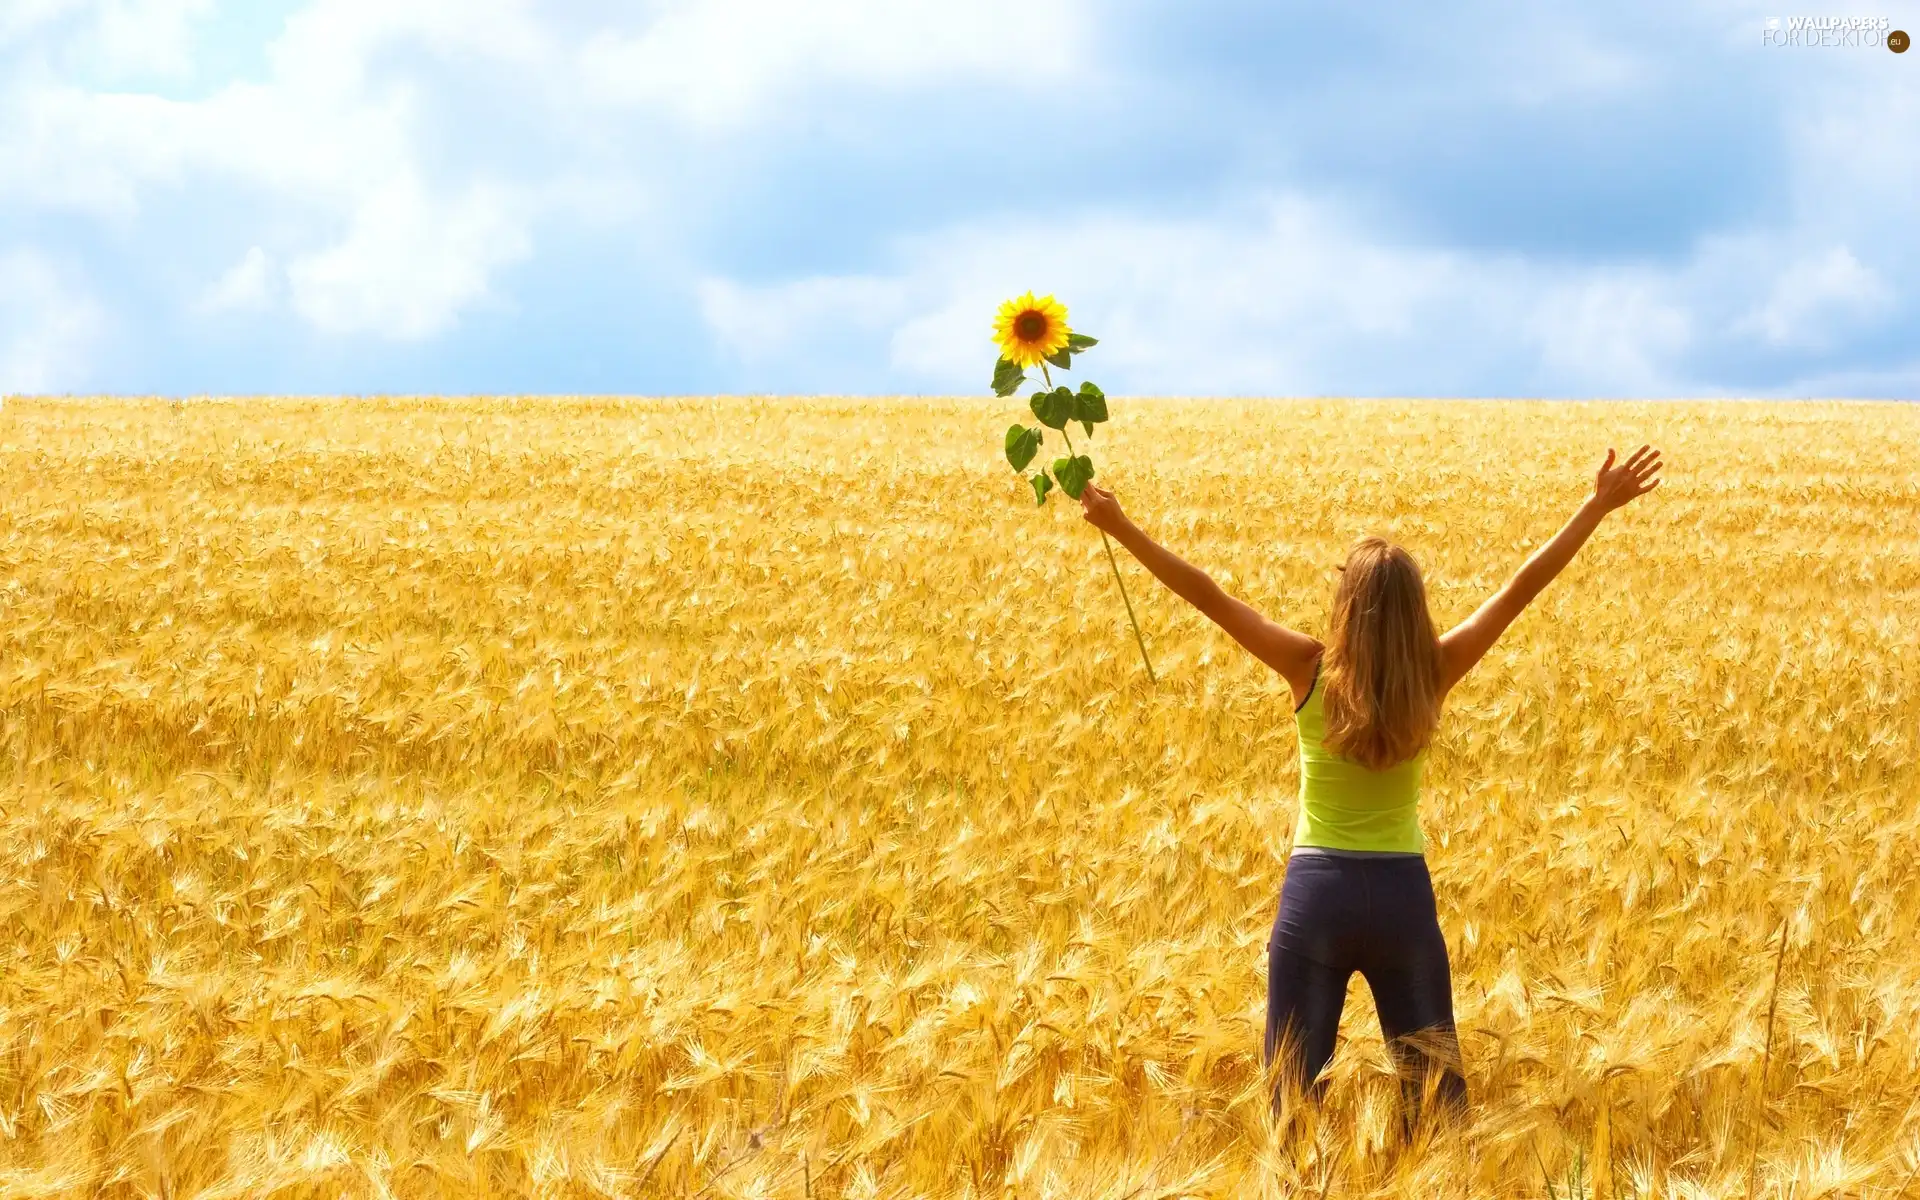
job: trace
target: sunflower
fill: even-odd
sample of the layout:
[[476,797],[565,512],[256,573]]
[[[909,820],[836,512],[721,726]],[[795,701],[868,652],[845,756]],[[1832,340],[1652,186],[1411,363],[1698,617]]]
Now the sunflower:
[[1066,347],[1070,332],[1066,322],[1067,310],[1050,295],[1036,300],[1030,291],[1024,295],[1003,303],[994,319],[993,336],[1004,358],[1024,368],[1032,366]]

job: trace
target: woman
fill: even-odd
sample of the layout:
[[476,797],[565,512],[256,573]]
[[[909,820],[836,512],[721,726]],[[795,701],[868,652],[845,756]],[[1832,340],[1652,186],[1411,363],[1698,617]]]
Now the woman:
[[1222,590],[1208,575],[1154,542],[1124,515],[1112,492],[1088,485],[1081,496],[1085,519],[1121,542],[1153,574],[1286,679],[1293,693],[1301,762],[1300,812],[1269,946],[1269,992],[1264,1057],[1285,1056],[1284,1072],[1310,1088],[1331,1056],[1348,981],[1356,969],[1367,981],[1409,1100],[1402,1113],[1409,1126],[1429,1085],[1456,1111],[1467,1102],[1452,1014],[1450,971],[1415,810],[1421,777],[1443,699],[1578,551],[1607,513],[1658,487],[1659,452],[1643,446],[1619,466],[1611,448],[1597,474],[1594,490],[1560,532],[1535,552],[1503,587],[1457,627],[1436,638],[1420,571],[1406,551],[1376,536],[1359,540],[1341,569],[1326,643],[1271,621]]

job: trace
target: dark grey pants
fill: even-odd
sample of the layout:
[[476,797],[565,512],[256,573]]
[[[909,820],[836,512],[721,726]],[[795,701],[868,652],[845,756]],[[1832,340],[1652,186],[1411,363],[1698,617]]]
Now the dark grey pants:
[[1350,975],[1360,971],[1371,990],[1385,1039],[1399,1067],[1406,1098],[1403,1117],[1411,1127],[1424,1089],[1433,1085],[1445,1108],[1463,1110],[1467,1099],[1452,1011],[1450,969],[1428,870],[1423,857],[1352,858],[1302,855],[1289,859],[1269,946],[1269,986],[1264,1061],[1285,1053],[1287,1071],[1309,1093],[1332,1054]]

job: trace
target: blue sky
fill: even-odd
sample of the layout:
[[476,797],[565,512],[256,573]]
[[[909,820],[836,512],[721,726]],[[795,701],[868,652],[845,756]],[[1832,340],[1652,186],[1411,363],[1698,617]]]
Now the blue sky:
[[538,0],[6,0],[0,7],[0,393],[698,392],[983,393],[994,354],[985,333],[996,302],[1027,287],[1056,293],[1102,345],[1086,368],[1113,393],[1276,395],[1920,397],[1920,52],[1762,44],[1768,17],[1852,17],[1920,32],[1920,0],[1810,12],[1720,3],[1282,5],[1224,0],[1163,4],[1082,0]]

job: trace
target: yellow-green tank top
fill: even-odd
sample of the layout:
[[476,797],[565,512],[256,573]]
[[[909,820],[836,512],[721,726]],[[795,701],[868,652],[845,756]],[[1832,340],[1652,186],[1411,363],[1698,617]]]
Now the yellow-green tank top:
[[1300,761],[1300,804],[1293,845],[1376,852],[1423,853],[1424,845],[1417,818],[1417,802],[1427,757],[1425,748],[1413,759],[1376,772],[1323,746],[1325,730],[1318,666],[1307,697],[1296,711]]

